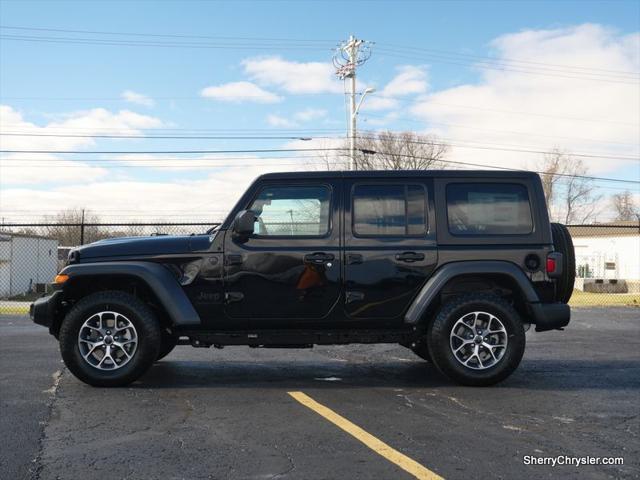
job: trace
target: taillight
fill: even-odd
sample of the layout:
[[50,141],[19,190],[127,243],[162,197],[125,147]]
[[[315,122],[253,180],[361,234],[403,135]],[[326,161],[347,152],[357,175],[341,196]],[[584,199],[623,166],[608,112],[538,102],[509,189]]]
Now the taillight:
[[549,277],[553,278],[557,278],[561,276],[563,267],[562,262],[563,260],[562,253],[558,252],[549,253],[546,259],[546,271]]
[[551,274],[555,273],[556,269],[556,262],[555,258],[548,257],[546,261],[546,269],[547,273]]

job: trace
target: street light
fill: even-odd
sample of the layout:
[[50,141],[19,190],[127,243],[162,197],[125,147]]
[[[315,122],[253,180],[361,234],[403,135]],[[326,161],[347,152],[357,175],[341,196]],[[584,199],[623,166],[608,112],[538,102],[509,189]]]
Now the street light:
[[361,106],[364,100],[367,95],[376,91],[374,87],[367,87],[363,92],[356,107],[352,102],[353,109],[351,115],[350,155],[351,165],[351,170],[356,170],[355,152],[356,138],[356,120]]

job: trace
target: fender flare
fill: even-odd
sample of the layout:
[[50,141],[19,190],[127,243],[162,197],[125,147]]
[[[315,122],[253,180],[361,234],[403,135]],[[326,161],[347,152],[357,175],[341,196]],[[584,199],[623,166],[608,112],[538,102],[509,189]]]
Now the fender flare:
[[69,265],[59,273],[69,275],[69,281],[77,279],[104,276],[123,275],[135,277],[145,283],[156,296],[166,311],[172,324],[176,326],[192,326],[201,324],[201,319],[182,288],[177,281],[166,268],[157,263],[137,261],[129,262],[101,262]]
[[405,323],[412,325],[418,324],[423,314],[437,297],[448,281],[458,276],[470,274],[501,274],[510,277],[519,287],[526,301],[531,304],[539,303],[539,298],[529,279],[517,265],[506,261],[465,261],[448,263],[436,271],[422,288],[405,314]]

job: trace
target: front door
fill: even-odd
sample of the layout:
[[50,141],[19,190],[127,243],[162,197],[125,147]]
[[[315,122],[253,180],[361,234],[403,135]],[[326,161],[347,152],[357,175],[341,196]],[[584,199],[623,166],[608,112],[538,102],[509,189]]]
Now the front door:
[[396,178],[378,182],[374,180],[355,180],[345,185],[345,306],[346,314],[353,320],[377,321],[380,325],[397,325],[402,323],[404,313],[437,265],[437,251],[435,235],[431,180],[414,176],[408,179]]
[[231,317],[248,318],[251,328],[269,328],[321,320],[329,315],[339,300],[342,285],[340,249],[340,181],[326,180],[300,180],[289,184],[265,182],[257,186],[252,199],[244,208],[255,212],[257,216],[253,234],[243,238],[236,238],[230,230],[225,233],[225,282],[226,314]]

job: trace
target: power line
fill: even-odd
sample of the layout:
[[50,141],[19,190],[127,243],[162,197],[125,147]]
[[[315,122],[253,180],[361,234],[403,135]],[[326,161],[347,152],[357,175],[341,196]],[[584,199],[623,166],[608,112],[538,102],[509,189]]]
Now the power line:
[[[517,62],[511,62],[500,59],[491,59],[487,60],[477,60],[472,64],[478,67],[485,68],[523,73],[530,73],[540,75],[560,77],[607,81],[614,83],[637,83],[640,79],[640,74],[626,73],[611,73],[581,70],[574,70],[565,67],[561,67],[518,65]],[[430,53],[431,54],[420,54],[419,58],[433,60],[437,62],[467,65],[467,60],[446,55]],[[401,50],[381,47],[381,51],[413,59],[414,53],[407,54]]]
[[[594,76],[571,75],[558,73],[552,73],[541,71],[528,70],[523,68],[512,68],[507,66],[503,66],[488,64],[475,65],[485,69],[520,73],[530,75],[583,80],[622,84],[635,85],[639,83],[637,80],[627,81],[621,79],[609,78],[601,78]],[[419,56],[402,54],[390,49],[380,48],[381,56],[406,58],[414,60],[431,61],[436,63],[455,64],[453,65],[469,66],[469,63],[459,61],[443,59],[432,55],[425,55]]]
[[[493,129],[467,125],[463,124],[456,124],[441,122],[409,120],[405,118],[403,121],[410,121],[414,123],[426,124],[430,126],[435,125],[481,131],[515,135],[520,135],[529,137],[533,136],[534,137],[558,139],[568,140],[592,143],[611,144],[629,146],[640,147],[640,143],[629,143],[610,140],[592,139],[577,137],[541,134],[530,132],[519,131],[511,130]],[[375,133],[385,131],[383,130],[362,130],[368,133]],[[373,116],[377,118],[384,118],[384,115],[372,115],[366,112],[366,116]]]
[[[291,129],[270,128],[262,129],[202,129],[176,128],[168,129],[145,129],[152,132],[233,132],[277,132],[289,136],[284,137],[270,136],[258,136],[254,137],[242,136],[242,134],[216,137],[215,135],[194,135],[190,137],[186,134],[182,136],[149,135],[145,136],[132,135],[86,134],[33,134],[25,135],[29,131],[19,132],[0,132],[0,135],[25,136],[91,137],[118,138],[182,138],[205,139],[209,138],[230,139],[240,138],[247,139],[268,139],[272,138],[295,139],[302,137],[307,137],[315,132],[328,133],[335,133],[342,132],[342,129],[331,129],[327,128]],[[638,146],[639,144],[629,143],[610,140],[539,134],[521,131],[484,128],[462,124],[456,124],[404,118],[403,121],[431,125],[437,125],[460,128],[482,131],[549,138],[554,138],[594,143],[611,144],[630,146]],[[74,132],[84,130],[93,131],[98,130],[119,132],[124,129],[94,127],[90,128],[47,126],[45,127],[33,127],[33,129],[44,129],[56,131],[70,131]],[[383,118],[385,116],[366,112],[367,117]],[[362,130],[367,134],[373,134],[386,130]],[[5,126],[25,127],[23,124],[5,124]],[[315,136],[315,138],[342,138],[340,137],[321,137]],[[137,131],[139,129],[131,129]]]
[[224,43],[184,42],[172,42],[123,40],[91,38],[69,37],[35,36],[4,34],[0,34],[0,39],[14,41],[60,44],[91,45],[116,46],[141,47],[180,48],[208,49],[251,50],[271,50],[275,49],[286,50],[311,50],[326,51],[331,49],[329,46],[323,47],[305,44],[301,44],[297,45],[284,43],[280,44],[273,43],[268,45],[262,42],[253,44],[245,43]]
[[[616,121],[607,119],[598,119],[579,117],[557,115],[545,113],[520,111],[516,110],[506,110],[483,107],[475,106],[471,105],[455,104],[440,102],[429,100],[425,100],[421,105],[437,105],[456,108],[486,111],[498,113],[510,114],[528,116],[536,116],[548,118],[554,118],[573,121],[581,121],[595,123],[608,123],[621,125],[638,126],[638,123]],[[424,123],[428,123],[425,119]],[[369,112],[367,115],[371,115]]]
[[[473,59],[478,58],[490,61],[500,61],[514,63],[519,63],[546,66],[559,67],[563,68],[596,71],[621,74],[622,75],[630,75],[639,76],[640,72],[636,71],[623,71],[597,68],[572,65],[541,62],[504,57],[497,59],[492,57],[466,54],[444,50],[430,49],[392,44],[387,44],[389,47],[402,50],[413,50],[421,52],[429,52],[446,55]],[[383,47],[384,47],[384,44],[379,44]]]
[[[327,136],[315,136],[311,137],[297,136],[215,136],[199,135],[195,136],[185,135],[154,135],[150,136],[140,135],[115,135],[97,134],[93,135],[85,134],[44,134],[30,133],[0,132],[0,135],[12,136],[33,137],[76,138],[98,138],[121,139],[198,139],[203,140],[207,139],[214,140],[293,140],[310,141],[315,139],[336,140],[342,139],[345,137]],[[488,148],[492,146],[502,147],[497,149],[504,149],[504,147],[521,147],[526,148],[526,145],[513,144],[502,144],[490,142],[479,142],[471,140],[443,138],[443,142],[420,141],[405,139],[406,143],[423,144],[444,145],[444,141],[447,141],[449,145],[464,148],[471,148],[471,145],[467,145],[455,144],[455,142],[464,142],[480,145],[476,148]],[[640,157],[616,156],[614,154],[589,152],[591,153],[576,153],[571,155],[599,158],[606,158],[626,160],[640,160]],[[510,149],[506,151],[517,151],[523,153],[549,153],[541,150]],[[356,138],[372,139],[376,138],[376,132],[366,132]]]
[[335,137],[317,137],[289,136],[197,136],[184,135],[180,136],[162,135],[117,135],[97,134],[93,135],[85,134],[50,134],[28,133],[0,132],[0,135],[7,136],[34,137],[76,138],[86,138],[139,139],[203,139],[226,140],[267,140],[271,139],[278,140],[301,140],[306,141],[314,139],[318,139],[337,138]]
[[[275,49],[286,50],[329,50],[329,48],[310,45],[276,44],[266,45],[262,43],[258,44],[236,43],[221,44],[149,42],[110,40],[91,38],[31,36],[0,34],[0,39],[16,41],[56,44],[93,45],[112,46],[143,47],[178,48],[254,50],[271,50]],[[560,78],[584,80],[633,85],[637,85],[639,81],[628,81],[611,78],[602,78],[595,76],[582,76],[543,72],[489,64],[477,65],[482,68],[526,74]],[[469,66],[469,63],[439,58],[438,56],[428,55],[420,57],[402,54],[390,49],[381,49],[380,56],[389,56],[412,59],[426,60],[441,63]]]
[[348,149],[342,148],[314,148],[308,149],[282,148],[280,149],[273,149],[219,150],[174,150],[152,151],[80,151],[28,150],[0,150],[0,153],[22,153],[45,154],[126,154],[205,154],[243,153],[298,152],[329,151],[343,151]]
[[[221,36],[184,34],[173,33],[123,32],[92,30],[33,27],[0,25],[0,29],[26,31],[37,31],[67,33],[76,33],[98,35],[144,37],[157,38],[182,38],[216,40],[255,41],[264,42],[279,42],[312,43],[332,44],[334,40],[326,39],[292,38],[272,37]],[[378,46],[392,50],[409,51],[434,55],[441,55],[447,57],[458,57],[472,60],[477,59],[489,62],[500,62],[517,63],[547,67],[554,67],[573,70],[600,72],[631,76],[639,76],[640,72],[634,71],[624,71],[555,63],[543,62],[504,57],[496,58],[487,56],[466,54],[457,52],[388,43],[376,42]]]
[[[298,128],[294,129],[276,128],[223,128],[211,129],[189,128],[181,128],[177,127],[171,128],[128,128],[106,127],[67,127],[55,126],[37,127],[35,128],[44,128],[53,130],[72,131],[81,131],[85,130],[92,131],[107,131],[120,132],[123,130],[143,130],[155,132],[172,132],[177,131],[200,132],[210,132],[214,133],[223,132],[243,132],[245,135],[253,132],[277,132],[281,134],[307,132],[342,132],[344,129],[332,128]],[[24,123],[3,123],[2,127],[25,127]]]
[[[593,180],[623,183],[636,184],[640,185],[640,181],[605,177],[588,176],[586,175],[572,174],[550,173],[541,171],[517,169],[506,167],[468,162],[445,160],[443,160],[444,163],[448,163],[462,165],[478,167],[493,168],[503,170],[521,172],[531,172],[547,176],[552,175],[569,178],[580,178]],[[390,155],[413,159],[424,160],[431,160],[433,158],[406,154],[401,154],[389,152],[378,152],[374,151],[370,152],[361,152],[367,154]]]
[[[449,146],[463,148],[487,150],[505,151],[523,153],[548,154],[550,150],[539,150],[523,148],[508,148],[511,146],[487,142],[465,141],[468,143],[472,143],[477,145],[466,145],[454,142],[461,140],[443,138],[447,141],[435,141],[417,140],[403,139],[404,142],[412,144],[443,146]],[[567,152],[571,156],[587,158],[597,158],[623,160],[636,161],[640,160],[640,157],[624,156],[609,154],[583,153],[579,153]],[[379,137],[373,135],[363,136],[362,134],[359,138],[374,140]],[[517,147],[522,145],[512,145]]]
[[[640,181],[607,177],[603,177],[574,174],[551,174],[547,172],[532,170],[519,169],[494,165],[460,161],[446,160],[442,163],[449,164],[488,168],[511,171],[533,172],[542,175],[554,175],[565,178],[581,178],[590,180],[640,185]],[[177,165],[156,165],[152,166],[126,165],[118,165],[113,168],[170,168],[174,169],[179,168],[220,168],[243,167],[264,167],[265,164],[248,163],[244,164],[207,164],[203,165],[199,164],[195,165],[182,163]],[[413,159],[428,160],[431,158],[420,156],[386,152],[366,151],[367,154],[390,155]],[[300,166],[302,162],[286,163],[271,163],[270,161],[269,166]],[[301,165],[321,165],[326,166],[327,162],[306,162]],[[25,168],[24,166],[14,165],[1,167],[4,168]],[[50,168],[50,165],[39,165],[38,168]],[[75,168],[87,168],[88,166],[80,165]],[[347,163],[347,161],[343,161],[335,163]],[[66,165],[64,168],[74,168]]]
[[[346,151],[348,148],[332,147],[330,148],[316,148],[304,149],[292,148],[270,149],[206,150],[160,150],[138,151],[111,151],[107,150],[101,151],[56,150],[0,150],[0,153],[62,154],[111,154],[116,155],[125,154],[129,155],[140,154],[214,154],[239,153],[315,152]],[[407,143],[452,146],[460,148],[515,152],[522,153],[545,154],[550,152],[541,150],[510,148],[505,148],[477,145],[464,145],[451,143],[408,140]],[[602,155],[579,153],[571,153],[572,156],[586,158],[614,159],[623,160],[640,160],[640,157],[633,157],[613,155]],[[373,138],[367,137],[359,136],[359,138]]]
[[332,40],[322,39],[302,39],[262,37],[240,37],[218,36],[183,34],[161,34],[151,33],[129,32],[100,31],[88,30],[79,30],[52,28],[34,27],[14,26],[0,25],[0,29],[15,30],[40,31],[45,31],[67,33],[83,33],[105,35],[134,36],[145,37],[184,38],[188,38],[211,39],[218,40],[222,39],[227,40],[248,40],[265,42],[272,41],[324,43],[332,42]]

